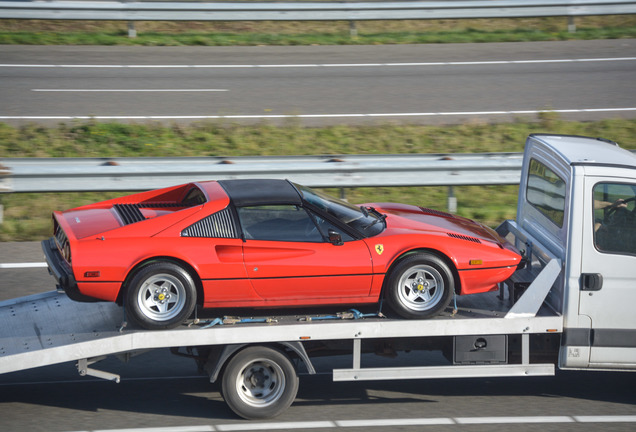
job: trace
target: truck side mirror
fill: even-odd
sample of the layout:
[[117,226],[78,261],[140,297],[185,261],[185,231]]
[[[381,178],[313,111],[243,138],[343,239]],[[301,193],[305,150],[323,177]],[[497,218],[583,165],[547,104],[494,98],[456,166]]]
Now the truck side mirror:
[[329,242],[336,246],[340,246],[344,244],[341,234],[332,229],[329,229],[328,234],[328,238]]

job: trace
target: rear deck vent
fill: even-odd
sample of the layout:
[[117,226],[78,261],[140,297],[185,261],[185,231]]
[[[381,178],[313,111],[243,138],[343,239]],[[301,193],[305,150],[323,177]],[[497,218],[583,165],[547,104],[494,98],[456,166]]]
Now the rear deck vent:
[[452,214],[428,208],[420,207],[419,207],[422,211],[422,212],[433,215],[438,216],[449,218],[455,218]]
[[458,234],[452,233],[447,233],[448,236],[451,237],[472,242],[481,244],[481,242],[479,239],[472,237]]
[[122,219],[126,225],[145,220],[145,218],[139,209],[141,205],[137,204],[116,204],[113,206]]
[[170,202],[146,202],[144,203],[137,204],[135,205],[139,208],[160,208],[181,207],[188,207],[183,205],[185,204],[180,203]]
[[183,230],[181,236],[186,237],[224,238],[238,238],[238,231],[231,213],[229,209],[224,209],[201,220]]

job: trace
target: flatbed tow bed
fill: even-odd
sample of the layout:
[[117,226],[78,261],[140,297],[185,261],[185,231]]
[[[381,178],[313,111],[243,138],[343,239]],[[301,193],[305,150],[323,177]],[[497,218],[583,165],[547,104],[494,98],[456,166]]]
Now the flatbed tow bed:
[[[127,354],[161,348],[180,348],[210,346],[220,347],[253,345],[292,344],[313,372],[309,357],[303,352],[302,343],[310,341],[352,341],[352,368],[333,370],[333,381],[419,378],[551,375],[556,371],[554,364],[530,364],[529,334],[557,334],[563,332],[563,318],[559,313],[543,305],[543,300],[561,270],[560,260],[552,260],[542,271],[522,297],[513,306],[509,297],[496,292],[456,298],[457,310],[448,309],[435,319],[411,320],[371,317],[352,319],[338,319],[334,316],[300,314],[273,316],[229,324],[209,326],[210,320],[190,321],[181,327],[172,330],[150,331],[125,325],[123,308],[109,302],[81,303],[72,301],[65,294],[54,291],[0,302],[0,315],[3,325],[0,329],[0,374],[66,362],[77,362],[79,374],[119,381],[119,376],[87,367],[105,356]],[[489,364],[480,361],[446,366],[426,366],[405,368],[361,368],[361,340],[377,339],[421,338],[471,336],[522,335],[521,364]]]
[[[53,291],[0,303],[0,318],[5,325],[0,332],[0,374],[74,361],[86,361],[105,356],[159,348],[238,344],[261,344],[298,341],[337,340],[349,339],[353,341],[369,338],[386,338],[473,335],[490,335],[495,325],[502,334],[526,334],[562,331],[562,318],[555,315],[529,317],[506,318],[504,309],[496,294],[486,295],[492,303],[481,301],[478,307],[483,307],[485,302],[498,308],[479,309],[458,300],[458,312],[452,316],[449,311],[433,320],[406,321],[402,319],[368,318],[349,320],[306,320],[307,315],[291,315],[276,317],[277,322],[263,323],[240,323],[203,328],[198,325],[163,331],[151,331],[128,328],[121,329],[123,316],[121,308],[111,303],[77,303],[67,298],[65,294]],[[554,374],[554,365],[497,365],[489,376],[540,375]],[[459,366],[448,366],[447,374],[440,376],[440,367],[423,367],[416,378],[440,378],[446,376],[483,376],[483,367],[474,375],[469,375],[474,366],[463,369]],[[367,371],[355,366],[349,370],[334,370],[334,381],[346,381],[355,374],[356,380],[383,379],[381,371],[375,369]],[[84,369],[83,374],[118,381],[118,376],[91,369]],[[387,374],[384,379],[396,379]]]

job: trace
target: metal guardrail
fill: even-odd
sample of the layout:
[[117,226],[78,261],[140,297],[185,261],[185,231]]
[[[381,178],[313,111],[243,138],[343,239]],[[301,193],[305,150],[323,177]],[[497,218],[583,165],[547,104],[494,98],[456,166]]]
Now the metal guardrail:
[[135,37],[134,21],[291,21],[351,21],[351,33],[355,35],[355,21],[368,20],[401,20],[501,18],[563,16],[569,17],[569,30],[575,31],[573,19],[578,16],[632,14],[636,13],[636,0],[485,0],[435,1],[321,2],[169,2],[101,1],[53,1],[0,1],[0,19],[108,20],[129,21],[129,36]]
[[137,37],[134,21],[349,21],[351,37],[357,34],[355,22],[366,20],[407,20],[485,18],[518,18],[560,16],[568,16],[568,31],[575,32],[574,18],[578,16],[601,15],[619,15],[636,13],[636,0],[474,0],[452,1],[418,1],[336,2],[330,1],[316,2],[186,2],[84,1],[0,1],[0,18],[21,19],[94,20],[128,21],[128,37]]
[[631,14],[636,13],[636,0],[484,0],[438,1],[320,2],[165,2],[55,1],[0,1],[0,18],[31,19],[60,19],[83,20],[164,21],[187,20],[191,21],[274,20],[295,20],[299,21],[326,20],[371,20],[497,18]]
[[134,158],[9,158],[0,160],[0,164],[6,168],[4,176],[0,174],[0,192],[65,192],[149,190],[193,181],[241,178],[284,178],[312,187],[346,188],[357,187],[428,186],[488,185],[518,184],[520,180],[522,153],[487,153],[483,154],[424,154],[258,157]]

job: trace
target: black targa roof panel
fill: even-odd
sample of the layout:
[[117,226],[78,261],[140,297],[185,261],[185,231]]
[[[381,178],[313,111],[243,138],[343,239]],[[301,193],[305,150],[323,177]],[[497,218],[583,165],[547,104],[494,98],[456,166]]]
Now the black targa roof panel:
[[300,205],[302,201],[300,195],[293,185],[288,180],[264,179],[241,179],[237,180],[221,180],[218,182],[225,190],[235,206],[246,206],[276,204],[293,204]]

